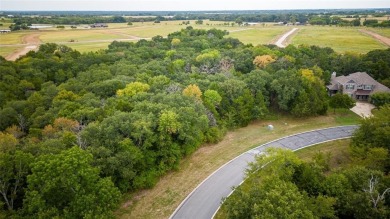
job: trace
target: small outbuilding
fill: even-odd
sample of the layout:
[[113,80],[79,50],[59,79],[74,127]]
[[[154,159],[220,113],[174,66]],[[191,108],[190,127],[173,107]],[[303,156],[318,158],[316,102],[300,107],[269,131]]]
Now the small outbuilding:
[[103,23],[96,23],[89,26],[92,28],[106,28],[109,26],[107,24]]

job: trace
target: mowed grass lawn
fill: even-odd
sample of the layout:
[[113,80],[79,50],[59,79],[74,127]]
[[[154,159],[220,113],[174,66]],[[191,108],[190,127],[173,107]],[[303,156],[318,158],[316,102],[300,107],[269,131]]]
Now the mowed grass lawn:
[[347,27],[309,26],[303,26],[299,28],[298,32],[291,40],[292,45],[298,45],[302,44],[309,45],[316,45],[322,47],[330,47],[337,52],[343,53],[347,52],[366,53],[372,50],[379,49],[384,49],[389,48],[373,38],[360,32],[359,28]]
[[[298,119],[282,116],[268,120],[254,122],[247,126],[227,133],[223,140],[217,144],[205,145],[200,148],[193,154],[182,161],[180,167],[177,171],[173,171],[162,177],[154,188],[127,195],[123,201],[122,205],[116,213],[117,218],[168,218],[185,197],[201,182],[214,171],[227,162],[242,153],[261,144],[292,134],[321,128],[351,124],[356,124],[361,118],[349,111],[334,114],[329,111],[329,115],[303,119]],[[272,124],[275,128],[272,132],[266,129],[268,124]],[[341,117],[348,119],[339,119]]]
[[299,150],[295,152],[301,159],[307,162],[311,162],[315,155],[319,153],[330,154],[330,160],[329,165],[331,169],[345,165],[349,164],[350,158],[350,151],[349,147],[351,140],[352,139],[341,139],[343,140],[338,140],[324,143],[320,144],[310,147]]

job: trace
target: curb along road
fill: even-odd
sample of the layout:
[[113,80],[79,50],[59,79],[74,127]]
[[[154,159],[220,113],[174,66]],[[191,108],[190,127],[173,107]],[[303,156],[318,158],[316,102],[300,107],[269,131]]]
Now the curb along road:
[[208,177],[186,197],[171,216],[170,219],[208,219],[212,218],[219,208],[222,198],[230,195],[233,187],[240,185],[243,181],[245,176],[245,171],[249,163],[254,161],[257,154],[262,154],[268,147],[278,147],[293,150],[298,150],[307,147],[326,142],[351,137],[353,132],[359,126],[355,125],[349,126],[342,126],[316,130],[295,134],[275,140],[259,146],[244,153],[233,159],[222,166]]

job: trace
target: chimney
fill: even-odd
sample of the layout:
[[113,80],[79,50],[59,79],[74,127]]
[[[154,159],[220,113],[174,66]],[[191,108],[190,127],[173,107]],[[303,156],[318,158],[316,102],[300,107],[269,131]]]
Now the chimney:
[[334,79],[336,76],[336,72],[333,72],[331,75],[331,79]]

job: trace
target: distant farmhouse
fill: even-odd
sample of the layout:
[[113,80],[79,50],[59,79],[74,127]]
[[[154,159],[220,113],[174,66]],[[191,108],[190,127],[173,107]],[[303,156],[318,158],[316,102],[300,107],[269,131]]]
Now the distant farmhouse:
[[107,24],[103,23],[96,23],[89,26],[92,28],[106,28],[109,26]]
[[327,88],[329,95],[332,95],[339,92],[346,94],[357,100],[368,100],[371,95],[378,92],[386,92],[390,93],[390,89],[384,85],[378,82],[371,77],[365,72],[359,72],[353,73],[347,76],[342,76],[336,77],[336,72],[333,72],[331,78],[331,84],[327,86]]

